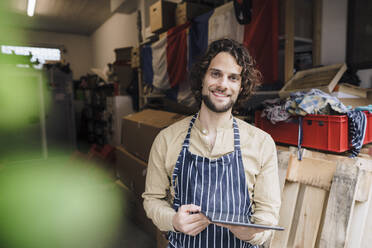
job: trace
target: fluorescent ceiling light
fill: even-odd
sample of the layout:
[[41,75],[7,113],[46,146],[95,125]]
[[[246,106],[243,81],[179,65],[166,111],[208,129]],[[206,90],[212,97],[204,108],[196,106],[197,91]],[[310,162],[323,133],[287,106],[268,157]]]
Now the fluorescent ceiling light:
[[36,4],[36,0],[28,0],[27,12],[28,16],[32,17],[34,14],[34,12]]

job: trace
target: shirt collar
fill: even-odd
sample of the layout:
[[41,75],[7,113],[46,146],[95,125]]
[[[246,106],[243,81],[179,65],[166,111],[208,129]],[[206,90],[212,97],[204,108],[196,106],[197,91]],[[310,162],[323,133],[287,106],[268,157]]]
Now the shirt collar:
[[[224,129],[222,130],[231,129],[233,126],[233,119],[232,114],[229,119],[225,121],[221,127],[217,128],[217,130],[219,130]],[[196,118],[194,125],[198,130],[202,131],[203,129],[202,125],[199,119],[200,118]]]

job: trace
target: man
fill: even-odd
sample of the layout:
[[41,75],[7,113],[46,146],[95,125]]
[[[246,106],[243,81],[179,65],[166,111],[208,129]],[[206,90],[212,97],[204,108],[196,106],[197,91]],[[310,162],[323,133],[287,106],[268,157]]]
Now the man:
[[146,180],[146,188],[143,194],[145,210],[148,216],[161,231],[168,231],[169,247],[254,247],[266,241],[272,232],[239,225],[220,224],[215,222],[220,220],[236,223],[252,223],[271,225],[277,224],[280,205],[280,195],[275,144],[269,135],[245,122],[232,117],[232,109],[235,103],[249,96],[254,88],[260,81],[260,73],[255,69],[254,62],[245,47],[235,41],[228,39],[222,39],[211,43],[205,55],[192,69],[190,73],[191,88],[200,104],[200,111],[192,117],[188,117],[161,131],[154,141],[150,154]]

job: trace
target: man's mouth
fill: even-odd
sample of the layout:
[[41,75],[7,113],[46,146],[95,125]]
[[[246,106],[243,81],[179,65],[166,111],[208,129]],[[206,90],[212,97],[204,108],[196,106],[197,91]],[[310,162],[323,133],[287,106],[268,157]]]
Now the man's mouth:
[[230,96],[220,91],[216,90],[212,90],[212,92],[211,90],[212,94],[218,97],[227,97]]

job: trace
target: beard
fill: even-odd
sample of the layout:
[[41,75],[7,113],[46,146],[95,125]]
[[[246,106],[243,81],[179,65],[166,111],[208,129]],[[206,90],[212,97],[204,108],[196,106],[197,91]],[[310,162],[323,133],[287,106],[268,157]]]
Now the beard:
[[208,108],[212,111],[216,113],[223,113],[228,111],[232,108],[236,101],[236,98],[235,100],[231,98],[230,98],[229,102],[222,106],[218,106],[212,102],[211,97],[210,99],[209,95],[204,95],[203,93],[202,98],[202,100],[206,106]]

